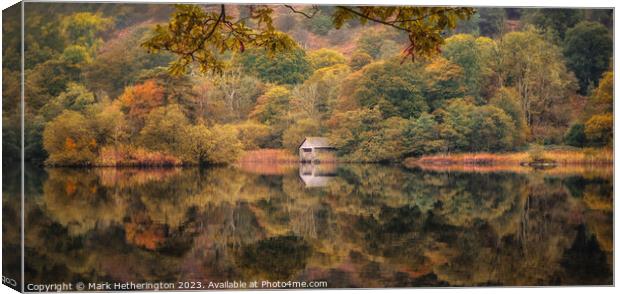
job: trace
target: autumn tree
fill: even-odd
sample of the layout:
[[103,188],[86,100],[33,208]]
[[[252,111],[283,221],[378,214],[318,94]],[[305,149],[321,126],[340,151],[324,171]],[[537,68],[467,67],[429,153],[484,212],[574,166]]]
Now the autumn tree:
[[97,156],[97,151],[98,145],[95,134],[88,119],[76,111],[66,110],[47,124],[43,133],[43,145],[49,156],[46,161],[47,164],[54,165],[89,165],[93,163]]
[[208,164],[225,164],[235,162],[242,150],[242,142],[237,138],[237,134],[234,127],[227,125],[215,125],[210,128],[200,123],[199,125],[187,126],[183,140],[180,144],[186,162],[203,165]]
[[609,113],[592,116],[586,123],[584,132],[590,144],[597,146],[611,146],[613,143],[613,115]]
[[613,105],[614,99],[613,95],[614,91],[614,75],[612,71],[609,71],[604,73],[597,87],[592,96],[593,102],[601,107],[602,111],[611,112],[613,111]]
[[294,108],[296,105],[305,106],[313,105],[316,115],[319,115],[314,118],[326,119],[331,116],[337,106],[341,92],[343,80],[350,74],[351,70],[346,64],[337,64],[332,66],[321,68],[317,70],[301,85],[296,88],[293,94],[291,103]]
[[307,59],[314,70],[332,66],[339,64],[345,64],[347,60],[340,52],[330,49],[322,48],[317,50],[311,51],[308,55]]
[[64,17],[62,21],[60,29],[67,41],[71,44],[81,45],[94,51],[102,42],[100,34],[111,27],[112,23],[112,19],[103,17],[99,14],[95,14],[88,12],[80,12]]
[[[561,105],[567,105],[569,93],[574,93],[576,82],[573,74],[568,71],[562,57],[559,47],[554,45],[532,28],[522,32],[512,32],[505,35],[498,43],[499,51],[497,69],[501,85],[515,88],[521,99],[521,105],[525,114],[527,124],[531,129],[534,138],[540,138],[544,136],[545,132],[554,129],[562,129],[567,127],[567,116]],[[560,135],[565,131],[561,130]]]
[[613,94],[614,88],[613,81],[614,77],[613,72],[609,71],[604,74],[597,87],[591,91],[590,95],[584,99],[586,103],[584,108],[579,114],[578,118],[581,123],[585,122],[593,115],[613,112],[613,105],[614,99]]
[[447,38],[443,47],[442,54],[445,58],[459,66],[463,73],[463,82],[466,88],[466,94],[477,98],[477,100],[483,102],[482,98],[484,85],[488,82],[491,63],[489,59],[492,51],[495,44],[493,40],[483,37],[477,38],[471,35],[463,34],[459,34]]
[[159,54],[150,54],[143,48],[139,46],[142,39],[145,38],[150,31],[151,27],[144,25],[127,28],[127,32],[115,38],[106,40],[101,46],[91,63],[87,64],[82,70],[85,83],[93,92],[104,92],[111,97],[116,97],[120,95],[126,86],[136,83],[142,71],[167,66],[172,60],[173,55],[163,52]]
[[289,122],[289,117],[291,94],[290,90],[282,86],[274,86],[270,88],[262,95],[258,99],[255,107],[250,114],[250,118],[267,125],[271,128],[271,138],[272,146],[281,146],[282,134],[287,127]]
[[463,73],[463,68],[440,56],[434,58],[424,66],[422,76],[424,83],[423,91],[425,99],[431,110],[437,109],[442,106],[444,102],[453,98],[461,97],[466,94],[466,87],[463,86],[465,77],[467,73]]
[[134,130],[137,130],[141,128],[147,115],[154,109],[162,105],[163,105],[164,91],[162,87],[158,85],[155,81],[150,80],[143,83],[125,88],[124,92],[118,99],[122,107],[121,109],[127,114],[129,120],[132,122]]
[[300,143],[307,137],[314,136],[321,136],[321,123],[315,119],[309,117],[307,118],[302,118],[293,122],[283,133],[282,138],[282,146],[292,152],[296,152],[298,148]]
[[353,53],[353,54],[350,58],[349,62],[349,66],[354,70],[358,70],[362,68],[373,61],[373,58],[368,53],[361,51],[357,51]]
[[585,118],[573,124],[565,136],[565,142],[570,145],[581,147],[586,146],[607,146],[613,144],[613,72],[609,71],[604,74],[598,86],[589,98],[587,107],[583,114]]
[[270,135],[270,129],[267,125],[251,120],[247,120],[242,123],[235,125],[237,132],[239,140],[244,144],[244,149],[249,150],[258,149],[269,145]]
[[249,113],[255,105],[257,99],[263,92],[263,83],[250,75],[245,74],[241,68],[231,68],[226,70],[221,74],[213,74],[200,79],[199,87],[210,87],[208,88],[194,88],[197,96],[193,102],[198,104],[202,114],[203,120],[211,119],[220,122],[231,122],[246,119]]
[[372,109],[362,109],[336,113],[329,123],[331,131],[329,135],[330,141],[337,149],[339,154],[346,157],[350,157],[356,160],[361,160],[371,155],[362,154],[359,150],[361,145],[372,136],[375,134],[378,125],[383,120],[381,112],[376,108]]
[[108,103],[107,105],[103,106],[100,112],[95,115],[94,120],[95,129],[98,142],[103,145],[111,145],[116,148],[129,139],[129,127],[124,114],[120,109],[120,107],[116,104]]

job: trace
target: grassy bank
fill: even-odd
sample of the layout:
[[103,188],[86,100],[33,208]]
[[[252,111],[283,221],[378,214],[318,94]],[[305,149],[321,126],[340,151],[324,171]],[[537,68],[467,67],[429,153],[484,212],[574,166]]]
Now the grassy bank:
[[613,149],[579,149],[577,150],[543,150],[503,153],[466,153],[440,154],[424,156],[417,158],[407,158],[404,162],[405,166],[424,165],[428,166],[463,165],[565,165],[606,165],[613,164]]
[[299,160],[297,156],[284,149],[258,149],[256,150],[251,150],[244,152],[237,162],[246,163],[295,163]]
[[280,175],[289,173],[290,171],[298,168],[298,157],[283,149],[258,149],[244,152],[244,153],[235,165],[243,171],[253,173],[259,174]]

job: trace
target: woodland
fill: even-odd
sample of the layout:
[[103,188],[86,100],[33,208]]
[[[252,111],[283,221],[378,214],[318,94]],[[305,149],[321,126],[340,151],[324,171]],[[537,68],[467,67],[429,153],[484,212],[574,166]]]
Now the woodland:
[[[399,162],[406,158],[437,154],[526,151],[535,148],[563,148],[594,153],[611,148],[613,132],[612,10],[559,9],[290,6],[80,4],[28,3],[25,33],[25,160],[53,166],[126,166],[211,165],[233,163],[247,151],[279,149],[295,154],[300,141],[309,136],[328,137],[342,160],[353,162]],[[3,141],[6,160],[19,159],[19,47],[9,46],[21,35],[9,16],[5,22],[3,61]]]

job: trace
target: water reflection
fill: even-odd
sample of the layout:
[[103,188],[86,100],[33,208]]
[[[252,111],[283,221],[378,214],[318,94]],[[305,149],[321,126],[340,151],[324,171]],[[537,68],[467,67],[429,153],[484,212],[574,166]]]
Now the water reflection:
[[337,174],[336,170],[338,166],[334,163],[325,163],[321,164],[317,163],[299,163],[299,175],[301,179],[304,183],[307,188],[320,187],[325,187],[333,177],[334,178]]
[[611,284],[613,247],[612,174],[611,169],[536,171],[434,171],[377,165],[302,165],[301,168],[271,167],[263,174],[258,167],[225,167],[209,169],[36,169],[29,172],[32,189],[27,197],[26,234],[26,282],[89,281],[166,281],[189,280],[211,281],[277,279],[304,280],[327,280],[330,287],[471,286],[478,285],[560,285]]

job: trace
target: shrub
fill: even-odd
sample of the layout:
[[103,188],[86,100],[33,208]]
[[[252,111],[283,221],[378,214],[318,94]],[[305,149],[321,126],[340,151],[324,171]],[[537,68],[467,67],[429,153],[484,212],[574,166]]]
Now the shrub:
[[97,142],[95,138],[95,132],[91,127],[88,120],[80,113],[73,111],[66,110],[57,117],[46,125],[43,134],[43,145],[49,156],[45,163],[52,165],[91,165],[97,156]]

